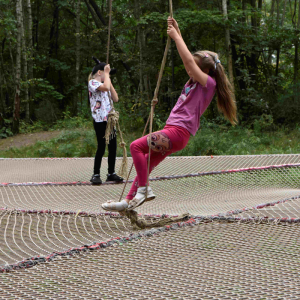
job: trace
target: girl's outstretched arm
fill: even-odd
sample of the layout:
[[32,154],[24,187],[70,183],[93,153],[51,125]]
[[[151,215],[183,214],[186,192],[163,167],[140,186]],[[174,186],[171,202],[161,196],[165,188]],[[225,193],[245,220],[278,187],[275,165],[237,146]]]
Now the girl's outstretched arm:
[[169,25],[167,31],[168,35],[175,41],[179,54],[183,62],[188,75],[198,82],[203,86],[205,86],[207,82],[208,76],[207,74],[202,71],[196,63],[192,55],[188,49],[183,39],[179,34],[177,30],[175,29],[173,25]]

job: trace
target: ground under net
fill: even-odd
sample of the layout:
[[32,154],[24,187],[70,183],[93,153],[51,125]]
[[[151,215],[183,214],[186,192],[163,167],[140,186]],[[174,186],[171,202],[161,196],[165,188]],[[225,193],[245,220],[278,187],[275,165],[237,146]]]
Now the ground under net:
[[[103,211],[100,204],[108,200],[118,200],[124,185],[107,183],[100,186],[93,186],[89,184],[94,159],[0,159],[0,258],[0,299],[187,299],[296,299],[300,297],[299,267],[300,263],[300,155],[262,155],[258,156],[169,157],[151,173],[150,184],[156,195],[156,200],[147,202],[137,209],[139,219],[148,224],[148,228],[141,228],[124,216]],[[105,178],[108,160],[103,160],[101,177]],[[166,226],[163,221],[173,217]],[[126,187],[125,194],[130,189],[130,184]],[[118,158],[117,166],[122,162]]]

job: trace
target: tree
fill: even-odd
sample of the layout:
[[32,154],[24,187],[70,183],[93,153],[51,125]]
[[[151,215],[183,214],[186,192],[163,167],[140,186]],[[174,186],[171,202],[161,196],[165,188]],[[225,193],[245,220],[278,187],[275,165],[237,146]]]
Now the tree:
[[76,116],[77,112],[77,106],[79,98],[78,88],[77,90],[77,88],[79,84],[80,72],[80,10],[81,0],[77,0],[75,9],[76,13],[76,78],[75,82],[76,86],[76,91],[74,99],[74,106],[73,104],[74,110],[73,112]]
[[[298,63],[299,57],[298,53],[299,47],[299,42],[300,24],[300,0],[299,0],[298,17],[297,25],[295,25],[296,29],[296,33],[295,48],[294,68],[294,79],[296,85],[298,81]],[[296,10],[295,13],[296,15]]]
[[[27,0],[27,12],[28,16],[27,20],[28,24],[27,29],[28,27],[28,54],[29,52],[28,59],[28,75],[27,79],[29,80],[33,79],[33,40],[32,21],[32,16],[31,1]],[[30,120],[30,105],[33,94],[33,89],[31,84],[30,87],[27,103],[26,101],[26,120]]]
[[[226,23],[225,34],[225,44],[227,56],[227,63],[228,67],[229,79],[233,88],[234,88],[234,79],[233,70],[232,59],[231,48],[230,35],[230,31],[227,24]],[[223,14],[226,22],[228,21],[227,4],[227,0],[222,0],[222,4]]]
[[24,18],[24,14],[22,14],[21,28],[22,34],[21,41],[22,39],[22,48],[23,66],[23,80],[25,83],[24,87],[25,101],[26,120],[29,121],[29,101],[28,86],[27,82],[28,78],[28,65],[27,56],[26,41],[24,29],[24,22],[25,22]]
[[14,104],[13,119],[12,132],[15,134],[19,132],[20,112],[20,86],[21,72],[21,68],[22,36],[22,0],[17,0],[16,3],[17,26],[18,31],[17,32],[17,45],[16,66],[15,87],[15,91],[16,89]]

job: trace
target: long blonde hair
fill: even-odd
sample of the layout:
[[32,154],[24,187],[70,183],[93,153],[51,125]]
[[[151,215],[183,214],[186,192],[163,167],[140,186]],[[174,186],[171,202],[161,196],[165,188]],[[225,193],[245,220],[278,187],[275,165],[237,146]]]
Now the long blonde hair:
[[218,54],[211,51],[197,51],[193,55],[197,64],[202,71],[208,68],[209,72],[208,75],[212,77],[216,80],[217,102],[218,110],[223,113],[226,119],[228,119],[233,125],[237,124],[237,110],[235,98],[232,87],[228,79],[223,67],[219,61]]

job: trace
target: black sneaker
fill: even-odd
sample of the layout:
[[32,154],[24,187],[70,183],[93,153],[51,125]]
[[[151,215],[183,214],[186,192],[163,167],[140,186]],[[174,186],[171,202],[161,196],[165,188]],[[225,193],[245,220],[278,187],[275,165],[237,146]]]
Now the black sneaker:
[[111,174],[108,174],[107,177],[106,181],[122,182],[123,182],[123,178],[119,176],[115,173]]
[[99,174],[94,174],[91,179],[90,182],[94,185],[98,185],[102,184],[102,181]]

